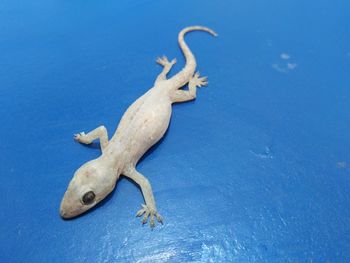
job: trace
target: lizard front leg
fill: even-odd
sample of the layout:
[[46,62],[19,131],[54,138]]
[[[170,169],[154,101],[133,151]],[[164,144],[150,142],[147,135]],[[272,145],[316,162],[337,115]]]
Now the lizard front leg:
[[79,142],[85,144],[91,144],[94,140],[99,139],[100,141],[101,150],[103,151],[106,147],[108,144],[108,136],[106,128],[103,126],[99,126],[99,127],[90,132],[86,134],[83,132],[79,133],[74,135],[74,139]]
[[165,56],[161,57],[163,58],[158,58],[156,61],[156,62],[164,67],[163,70],[158,76],[155,82],[156,85],[159,81],[166,80],[166,76],[169,72],[174,64],[176,63],[176,59],[174,59],[170,62],[169,62],[167,57]]
[[173,91],[173,93],[169,96],[171,96],[171,100],[173,103],[176,102],[182,102],[191,100],[196,98],[196,91],[197,87],[201,87],[207,85],[207,77],[199,77],[199,73],[198,72],[194,74],[194,75],[190,80],[188,85],[189,89],[187,90],[179,90]]
[[157,221],[162,223],[162,218],[158,212],[157,211],[151,186],[147,178],[140,174],[134,167],[130,167],[122,174],[131,179],[139,185],[143,194],[143,195],[146,205],[142,205],[143,208],[137,212],[137,216],[141,216],[144,215],[142,223],[145,224],[147,221],[149,216],[150,218],[150,226],[153,228],[155,225],[154,217],[156,217]]

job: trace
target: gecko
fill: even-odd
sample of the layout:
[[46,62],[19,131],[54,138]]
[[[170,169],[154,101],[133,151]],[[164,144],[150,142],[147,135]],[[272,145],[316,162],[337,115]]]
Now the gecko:
[[[132,180],[140,187],[145,203],[141,205],[141,209],[137,212],[136,216],[143,216],[142,223],[146,224],[148,220],[152,229],[155,225],[155,218],[158,222],[163,223],[162,216],[158,213],[150,182],[136,169],[136,165],[147,150],[162,138],[168,128],[172,112],[172,103],[191,101],[196,98],[196,88],[207,85],[207,77],[201,77],[196,70],[196,59],[184,39],[185,33],[198,30],[207,32],[214,36],[218,36],[215,32],[207,27],[197,26],[190,26],[181,30],[178,36],[178,42],[186,61],[182,70],[167,80],[167,75],[175,63],[176,59],[169,61],[166,56],[160,57],[155,61],[164,68],[156,79],[153,87],[133,103],[126,111],[122,117],[113,137],[109,140],[106,128],[101,126],[87,133],[81,132],[73,136],[75,140],[83,144],[90,144],[95,140],[99,140],[102,154],[97,158],[84,164],[76,171],[67,188],[60,205],[60,214],[62,218],[67,219],[75,217],[91,209],[113,191],[117,181],[122,175]],[[188,83],[188,90],[181,89]]]

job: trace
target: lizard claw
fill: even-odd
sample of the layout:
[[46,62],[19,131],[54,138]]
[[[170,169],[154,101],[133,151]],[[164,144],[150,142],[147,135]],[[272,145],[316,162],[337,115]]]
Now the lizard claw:
[[156,62],[161,65],[165,67],[166,66],[170,65],[174,65],[177,61],[176,59],[173,59],[170,63],[167,57],[165,56],[163,56],[160,58],[161,57],[157,58]]
[[189,84],[193,85],[191,86],[199,87],[206,86],[208,84],[207,79],[207,77],[199,77],[199,72],[196,72],[192,78],[190,79]]
[[142,206],[143,208],[138,211],[136,215],[138,217],[144,215],[142,220],[142,224],[146,224],[148,220],[149,217],[150,219],[150,227],[153,228],[155,227],[155,222],[154,217],[156,217],[157,221],[163,224],[163,220],[161,216],[155,209],[151,209],[146,205],[142,204]]

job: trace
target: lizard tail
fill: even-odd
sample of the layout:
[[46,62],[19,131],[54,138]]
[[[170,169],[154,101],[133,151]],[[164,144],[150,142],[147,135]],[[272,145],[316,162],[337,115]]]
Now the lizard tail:
[[186,64],[184,68],[176,75],[173,77],[179,80],[179,86],[183,86],[187,83],[194,73],[196,68],[196,62],[195,58],[193,54],[184,40],[184,38],[185,34],[191,31],[196,31],[198,30],[207,32],[214,36],[217,36],[217,33],[210,29],[206,27],[200,26],[191,26],[185,28],[181,30],[178,36],[178,42],[186,60]]

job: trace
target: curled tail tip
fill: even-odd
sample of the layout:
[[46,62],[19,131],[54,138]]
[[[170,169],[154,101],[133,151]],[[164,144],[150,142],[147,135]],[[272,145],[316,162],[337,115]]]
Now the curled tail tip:
[[214,31],[211,32],[211,33],[214,37],[218,37],[218,33],[217,33]]
[[203,27],[203,30],[206,31],[215,37],[219,36],[218,35],[215,31],[209,28],[205,27]]
[[201,31],[205,31],[216,37],[219,35],[213,30],[207,27],[201,26],[196,25],[198,26],[193,26],[187,27],[182,30],[181,31],[179,35],[183,35],[182,36],[188,32],[193,31],[199,30]]
[[205,31],[216,37],[219,35],[213,30],[207,27],[202,26],[198,26],[198,29],[204,31]]

